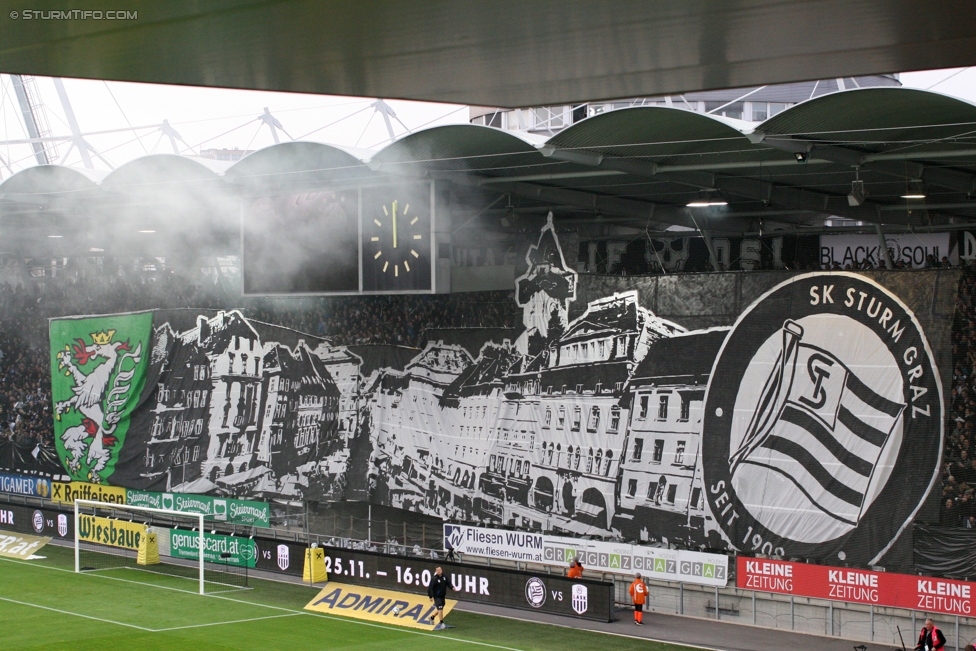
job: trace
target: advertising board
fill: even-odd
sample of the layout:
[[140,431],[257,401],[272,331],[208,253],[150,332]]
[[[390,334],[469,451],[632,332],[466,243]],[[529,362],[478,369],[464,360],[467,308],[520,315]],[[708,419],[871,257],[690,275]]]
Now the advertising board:
[[[426,597],[397,591],[378,589],[360,585],[351,585],[328,581],[322,591],[304,608],[311,611],[336,614],[374,622],[427,630],[434,630],[434,622],[431,618],[436,613],[435,606]],[[444,616],[448,615],[457,601],[446,598],[443,610]]]
[[63,539],[74,539],[73,514],[63,513],[49,509],[39,509],[9,504],[0,504],[0,528],[10,531],[40,535]]
[[414,557],[390,555],[325,547],[325,566],[330,580],[385,589],[425,594],[436,567],[440,566],[451,581],[452,590],[448,591],[448,598],[537,611],[598,621],[611,621],[614,598],[614,583],[591,580],[572,580],[562,576],[468,565]]
[[117,504],[126,504],[126,489],[118,486],[111,486],[78,481],[71,482],[53,482],[51,489],[51,500],[60,502],[72,503],[76,500],[89,500]]
[[237,524],[264,527],[270,527],[270,505],[264,502],[215,497],[206,495],[178,493],[164,493],[126,489],[126,504],[130,506],[143,506],[206,515],[217,521],[222,521]]
[[[204,533],[204,560],[208,562],[251,568],[255,567],[256,555],[256,546],[254,541],[250,539],[216,534]],[[197,560],[199,556],[199,536],[197,532],[172,529],[169,536],[170,546],[170,555],[175,558]]]
[[144,524],[96,516],[80,514],[78,524],[78,535],[81,540],[109,546],[132,550],[138,550],[140,541],[147,531]]
[[953,615],[970,616],[974,613],[973,598],[976,584],[962,581],[929,577],[751,558],[739,556],[738,560],[736,581],[739,588],[799,596],[916,610]]
[[565,566],[575,558],[588,570],[611,573],[628,574],[640,572],[647,578],[725,587],[728,577],[728,557],[724,555],[581,539],[450,524],[444,524],[444,549],[472,555]]
[[32,476],[7,473],[0,473],[0,492],[4,492],[46,498],[50,497],[52,488],[50,479]]

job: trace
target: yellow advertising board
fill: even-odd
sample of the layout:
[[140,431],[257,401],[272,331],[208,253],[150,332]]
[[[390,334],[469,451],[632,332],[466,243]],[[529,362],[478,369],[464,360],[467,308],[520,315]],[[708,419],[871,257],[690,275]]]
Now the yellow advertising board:
[[37,551],[51,541],[51,537],[40,537],[4,531],[0,531],[0,557],[4,557],[25,560],[29,559],[33,553]]
[[[428,596],[340,583],[329,581],[322,590],[304,609],[308,610],[355,618],[375,622],[432,631],[435,623],[430,619],[435,613],[434,605]],[[443,613],[447,615],[454,607],[456,600],[446,600]]]
[[121,505],[126,503],[126,491],[125,487],[103,485],[77,481],[70,482],[52,482],[52,500],[67,503],[73,503],[76,499],[97,501]]
[[146,525],[142,524],[102,517],[81,514],[79,517],[77,534],[82,541],[92,542],[110,546],[138,551],[142,537],[146,535]]

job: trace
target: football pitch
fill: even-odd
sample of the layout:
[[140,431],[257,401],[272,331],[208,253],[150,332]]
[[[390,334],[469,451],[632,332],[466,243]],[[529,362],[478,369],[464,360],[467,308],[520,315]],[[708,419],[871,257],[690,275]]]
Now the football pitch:
[[134,649],[188,651],[199,649],[252,651],[338,649],[418,651],[604,651],[610,646],[616,651],[689,651],[689,647],[463,612],[455,610],[446,619],[454,628],[441,632],[425,632],[304,611],[304,607],[320,589],[293,584],[251,579],[251,589],[229,589],[222,593],[200,596],[193,580],[127,568],[77,574],[73,572],[73,550],[49,545],[40,551],[41,560],[21,561],[0,558],[0,643],[3,649],[39,649],[85,651],[130,651]]

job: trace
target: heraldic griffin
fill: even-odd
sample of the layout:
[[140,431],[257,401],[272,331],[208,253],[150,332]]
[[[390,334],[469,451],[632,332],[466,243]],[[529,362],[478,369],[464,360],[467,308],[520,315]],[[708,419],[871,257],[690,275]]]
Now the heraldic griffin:
[[[82,338],[58,353],[59,370],[64,370],[66,376],[74,378],[73,397],[56,403],[56,417],[58,421],[74,407],[81,416],[81,423],[67,428],[61,436],[64,447],[70,456],[68,463],[70,472],[79,473],[83,458],[90,468],[88,479],[96,484],[102,482],[101,474],[111,459],[111,450],[118,442],[115,432],[123,412],[131,382],[141,358],[141,343],[132,351],[128,340],[124,342],[111,342],[116,330],[90,334],[91,347]],[[121,370],[126,359],[132,362],[128,370]],[[80,370],[93,362],[97,364],[86,371]]]

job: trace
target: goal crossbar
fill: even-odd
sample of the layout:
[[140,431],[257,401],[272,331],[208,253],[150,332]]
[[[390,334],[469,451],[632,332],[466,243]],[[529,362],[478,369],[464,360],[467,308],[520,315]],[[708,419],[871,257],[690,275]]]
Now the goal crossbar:
[[205,595],[205,514],[199,513],[194,513],[158,508],[138,506],[130,506],[93,500],[74,500],[74,529],[75,533],[74,550],[75,573],[81,573],[80,558],[80,550],[81,536],[80,523],[81,507],[88,506],[94,509],[112,509],[121,511],[142,512],[166,516],[172,516],[197,520],[197,529],[199,537],[198,544],[199,586],[199,594]]

